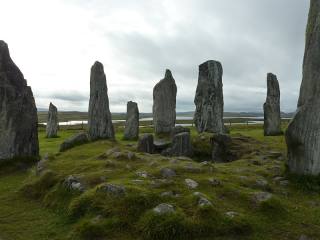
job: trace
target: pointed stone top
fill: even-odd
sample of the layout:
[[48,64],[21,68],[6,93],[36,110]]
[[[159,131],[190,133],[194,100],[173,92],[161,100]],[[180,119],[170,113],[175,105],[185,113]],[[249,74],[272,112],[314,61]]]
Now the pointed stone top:
[[173,78],[171,71],[168,69],[166,69],[165,76],[165,78]]
[[92,67],[92,71],[97,72],[101,72],[99,73],[104,72],[104,67],[102,63],[98,61],[96,61]]
[[50,101],[49,109],[53,108],[56,109],[57,109],[55,105],[51,102]]

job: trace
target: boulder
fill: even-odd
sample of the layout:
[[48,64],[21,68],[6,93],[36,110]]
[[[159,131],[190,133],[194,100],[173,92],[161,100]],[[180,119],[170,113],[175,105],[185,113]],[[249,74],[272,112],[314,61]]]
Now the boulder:
[[137,103],[131,101],[127,103],[127,111],[125,127],[124,134],[124,139],[127,140],[134,140],[138,139],[139,135],[139,112]]
[[109,106],[108,90],[106,82],[106,78],[103,65],[99,62],[95,62],[91,69],[90,86],[89,116],[88,119],[88,130],[89,136],[91,140],[104,139],[114,139],[114,128],[112,122],[112,118]]
[[173,145],[162,153],[162,154],[166,156],[192,156],[193,152],[191,140],[189,132],[182,132],[184,133],[180,133],[174,136],[172,144]]
[[288,152],[288,166],[291,173],[303,175],[313,175],[315,176],[320,174],[320,136],[319,132],[320,120],[320,40],[320,20],[320,0],[311,0],[306,36],[306,42],[303,69],[303,77],[300,90],[300,94],[298,104],[298,108],[294,117],[287,128],[286,135],[286,140]]
[[79,133],[65,140],[60,146],[60,152],[63,152],[74,147],[78,145],[84,144],[90,141],[89,140],[87,133]]
[[69,176],[64,180],[63,185],[69,190],[73,190],[83,192],[85,191],[85,188],[80,181],[80,179],[74,176],[71,175]]
[[278,79],[277,81],[277,76],[271,73],[268,73],[267,78],[267,96],[266,101],[263,106],[264,110],[264,135],[267,136],[274,136],[282,134],[281,127],[280,105],[280,89]]
[[176,103],[177,87],[174,79],[172,75],[170,70],[166,70],[165,77],[160,82],[156,84],[153,90],[153,121],[155,133],[170,133],[172,128],[175,126],[176,118]]
[[58,112],[56,106],[54,106],[50,101],[48,116],[47,124],[46,129],[46,134],[47,138],[52,138],[57,136],[58,129],[59,125],[58,118]]
[[138,149],[137,147],[138,152],[142,152],[151,154],[154,153],[154,139],[152,134],[144,134],[143,136],[139,138],[138,145]]
[[19,69],[12,60],[10,56],[8,46],[4,41],[0,40],[0,161],[20,157],[27,157],[38,158],[39,154],[38,129],[37,124],[38,124],[37,113],[35,102],[31,88],[27,86],[27,82]]
[[224,133],[225,129],[223,119],[223,111],[224,107],[223,94],[223,87],[222,80],[223,70],[222,66],[220,62],[210,60],[204,63],[199,66],[199,73],[198,84],[197,88],[194,102],[196,106],[196,112],[195,110],[194,120],[196,128],[199,133],[205,132],[218,133]]

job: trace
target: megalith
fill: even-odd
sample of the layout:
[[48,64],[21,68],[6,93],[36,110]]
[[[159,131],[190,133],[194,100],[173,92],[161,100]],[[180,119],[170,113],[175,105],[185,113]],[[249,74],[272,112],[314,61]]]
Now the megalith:
[[263,106],[264,110],[264,135],[267,136],[274,136],[282,134],[281,127],[280,105],[280,89],[278,79],[277,81],[277,76],[271,73],[267,73],[267,96],[266,101]]
[[174,79],[170,70],[166,70],[165,77],[160,82],[156,84],[153,90],[153,121],[155,133],[170,133],[172,128],[175,126],[176,118],[176,103],[177,87]]
[[316,175],[320,174],[320,110],[319,112],[320,106],[320,0],[310,0],[310,8],[306,33],[306,42],[303,66],[303,77],[300,90],[300,94],[296,113],[293,119],[290,123],[286,132],[286,139],[288,151],[288,167],[291,172],[302,175]]
[[3,160],[19,157],[33,157],[37,158],[39,154],[37,109],[31,88],[27,86],[27,82],[19,69],[12,60],[10,56],[8,46],[4,41],[0,41],[0,161]]
[[127,104],[127,111],[125,127],[124,134],[124,139],[127,140],[134,140],[138,139],[139,133],[139,113],[138,104],[135,102],[129,101]]
[[52,138],[57,136],[58,129],[59,125],[58,118],[58,112],[57,107],[50,102],[48,114],[48,117],[46,129],[46,134],[47,138]]
[[97,61],[94,64],[91,69],[90,86],[89,114],[88,123],[88,130],[89,136],[91,140],[104,139],[114,139],[114,128],[112,122],[112,118],[109,106],[108,90],[104,70],[103,64]]
[[205,132],[218,133],[224,133],[225,129],[223,119],[224,102],[223,97],[223,85],[222,81],[223,69],[221,63],[217,61],[210,60],[204,63],[199,66],[199,72],[198,83],[195,97],[194,102],[196,106],[194,120],[196,128],[199,133]]

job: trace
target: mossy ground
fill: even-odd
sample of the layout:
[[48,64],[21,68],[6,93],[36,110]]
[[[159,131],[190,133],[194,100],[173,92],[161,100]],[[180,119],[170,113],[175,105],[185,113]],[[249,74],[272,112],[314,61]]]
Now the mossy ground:
[[[173,159],[160,156],[135,153],[136,157],[130,160],[123,156],[114,157],[103,154],[111,148],[116,148],[122,152],[135,152],[135,142],[123,141],[121,129],[117,129],[116,141],[103,140],[76,147],[63,153],[58,153],[59,145],[64,139],[78,132],[78,129],[59,131],[59,138],[47,139],[41,129],[39,133],[41,155],[50,154],[43,173],[38,177],[35,173],[35,167],[25,170],[0,169],[0,240],[71,239],[224,239],[298,239],[300,235],[304,234],[317,239],[320,235],[320,193],[317,179],[297,179],[286,175],[285,160],[286,149],[284,136],[264,137],[262,126],[234,126],[230,128],[232,136],[244,135],[255,139],[248,154],[243,155],[241,159],[231,163],[201,165],[201,158],[191,162],[187,159]],[[127,195],[123,197],[114,197],[95,191],[98,186],[106,182],[126,186]],[[80,178],[86,189],[84,193],[67,190],[62,183],[69,174]],[[151,210],[160,203],[168,203],[175,207],[176,213],[158,216]],[[252,199],[253,193],[264,191],[274,194],[271,199],[261,204],[254,203]],[[160,169],[167,167],[176,170],[177,176],[168,181],[161,181]],[[202,192],[213,206],[199,207],[194,192]],[[187,177],[200,183],[196,190],[189,190],[184,182]],[[281,176],[290,179],[289,185],[282,185],[273,178]],[[193,142],[200,152],[206,151],[208,146]],[[161,196],[161,193],[170,191],[179,195],[175,197]],[[214,179],[221,183],[213,186],[208,179]],[[227,217],[226,212],[237,212],[233,218]],[[140,177],[137,172],[147,172],[147,178]],[[257,180],[265,180],[269,183],[265,185],[257,184]],[[192,138],[197,140],[197,133],[192,128]],[[144,128],[142,132],[152,132],[152,129]]]

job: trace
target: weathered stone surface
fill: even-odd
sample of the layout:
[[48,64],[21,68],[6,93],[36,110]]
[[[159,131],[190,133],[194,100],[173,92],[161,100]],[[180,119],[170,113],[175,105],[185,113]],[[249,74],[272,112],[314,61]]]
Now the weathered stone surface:
[[152,134],[144,134],[144,135],[140,137],[138,142],[138,146],[137,150],[140,152],[149,153],[151,154],[154,153],[154,139]]
[[199,185],[197,182],[191,179],[185,179],[185,184],[186,184],[188,188],[192,189],[196,189]]
[[232,140],[230,136],[225,134],[217,134],[212,137],[211,140],[213,148],[212,149],[212,160],[215,162],[228,162],[233,161],[238,158],[236,156],[231,150],[232,146]]
[[56,106],[55,106],[51,103],[50,102],[49,108],[47,124],[46,129],[46,134],[47,138],[57,137],[58,127],[58,123],[59,125],[58,118],[58,112]]
[[31,87],[27,86],[27,82],[19,69],[12,60],[10,56],[8,46],[5,42],[0,40],[0,161],[3,159],[10,159],[16,157],[38,157],[39,153],[38,132],[37,125],[38,121],[37,116],[37,111]]
[[169,204],[165,203],[162,203],[160,204],[153,209],[153,213],[154,212],[160,215],[174,213],[175,211],[173,206]]
[[199,66],[199,73],[198,84],[195,98],[194,102],[196,107],[194,118],[195,125],[199,133],[205,132],[220,133],[224,133],[225,129],[223,121],[223,111],[224,107],[223,94],[223,87],[222,80],[223,70],[222,66],[220,62],[210,60],[204,63]]
[[176,118],[176,103],[177,87],[174,79],[170,70],[166,70],[165,77],[160,82],[156,84],[153,90],[153,120],[154,128],[156,133],[170,133],[171,129],[175,126]]
[[70,190],[74,190],[82,192],[85,191],[85,187],[83,185],[80,181],[80,179],[74,176],[71,175],[69,176],[64,180],[63,184],[66,188]]
[[289,169],[292,173],[308,175],[316,175],[320,174],[320,120],[320,36],[320,0],[311,0],[310,10],[306,35],[306,43],[303,67],[303,78],[301,86],[297,112],[288,127],[286,134],[286,140],[288,148],[288,163]]
[[174,136],[172,144],[172,147],[171,147],[164,151],[163,152],[162,154],[166,156],[192,156],[193,152],[191,140],[189,132],[184,132]]
[[165,150],[171,146],[171,142],[169,141],[164,140],[160,139],[156,140],[154,142],[154,152],[156,153],[160,153]]
[[65,140],[60,146],[60,152],[62,152],[74,147],[75,146],[83,144],[88,142],[89,140],[88,135],[85,133],[80,133],[73,136],[68,139]]
[[264,135],[267,136],[274,136],[282,134],[281,127],[280,105],[280,90],[279,83],[277,79],[277,76],[271,73],[268,73],[267,78],[267,97],[263,107],[264,109]]
[[126,194],[126,188],[124,186],[118,185],[107,183],[98,187],[96,191],[99,192],[103,192],[109,195],[109,196],[116,197],[124,197]]
[[171,178],[176,176],[176,172],[173,170],[169,168],[164,168],[160,170],[160,172],[163,178]]
[[176,126],[172,128],[171,131],[171,136],[172,138],[176,135],[180,133],[187,132],[191,133],[190,132],[190,128],[188,128],[181,126]]
[[91,140],[104,139],[114,139],[114,130],[112,122],[111,111],[110,113],[109,105],[108,90],[106,82],[106,78],[103,65],[99,62],[95,62],[91,69],[90,86],[89,116],[88,121],[88,128],[89,136]]
[[131,101],[127,103],[127,113],[125,126],[124,135],[124,139],[129,140],[134,140],[138,139],[139,133],[139,111],[137,103]]

